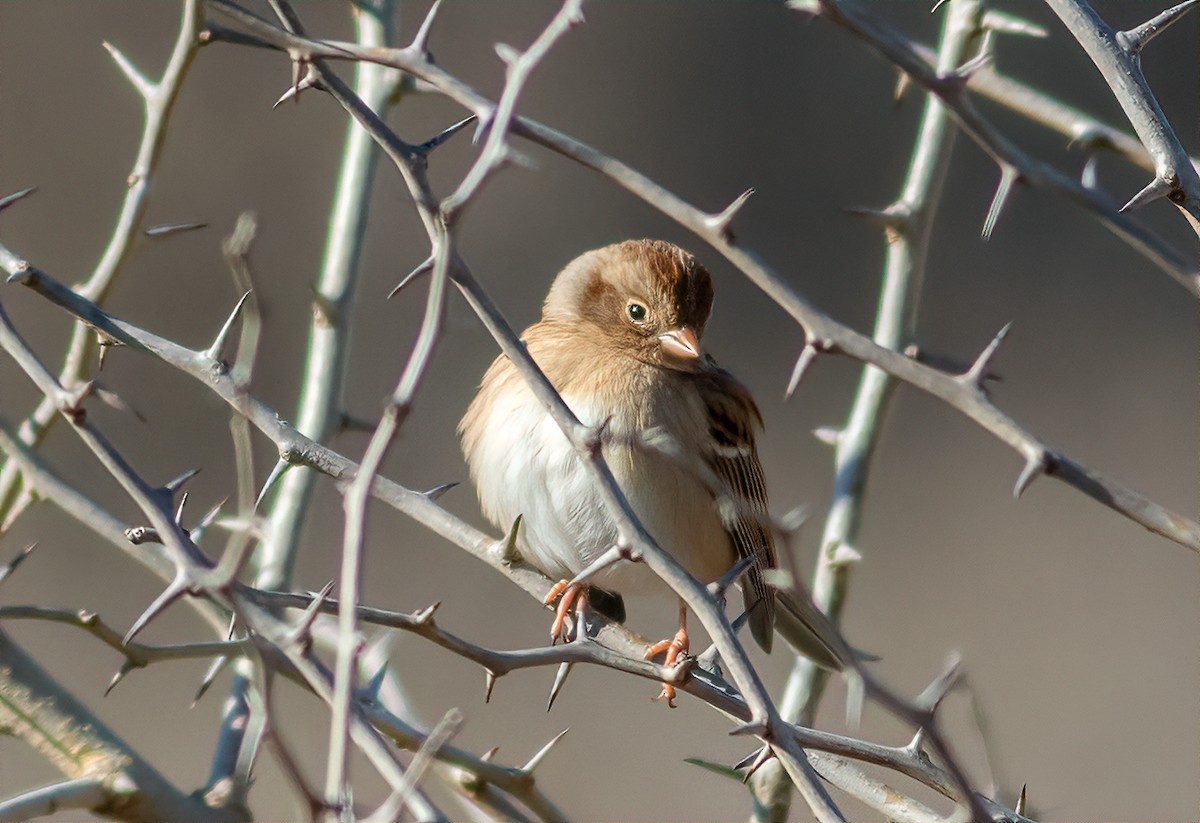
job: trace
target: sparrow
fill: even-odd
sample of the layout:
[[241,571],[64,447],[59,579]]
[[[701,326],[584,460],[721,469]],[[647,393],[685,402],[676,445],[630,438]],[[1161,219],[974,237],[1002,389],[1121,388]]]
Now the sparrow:
[[[777,564],[765,479],[754,441],[764,422],[750,392],[703,351],[701,341],[714,301],[711,275],[688,251],[661,240],[630,240],[583,253],[558,273],[546,298],[541,319],[521,335],[528,352],[580,421],[600,433],[602,454],[634,512],[656,542],[701,583],[713,582],[745,558],[750,559],[740,580],[751,635],[769,653],[776,625],[796,649],[829,670],[842,669],[844,644],[809,598],[785,598],[766,584],[763,573]],[[617,543],[617,527],[575,450],[506,355],[501,354],[491,365],[459,426],[462,446],[484,515],[503,531],[523,516],[515,546],[524,560],[558,582],[546,600],[560,598],[551,640],[566,639],[565,620],[576,601],[607,592],[623,595],[670,591],[646,564],[624,561],[605,567],[583,587],[568,582]],[[687,609],[680,603],[680,627],[674,638],[649,646],[647,659],[665,651],[664,665],[672,665],[688,652]],[[659,696],[673,706],[674,689],[667,683]]]

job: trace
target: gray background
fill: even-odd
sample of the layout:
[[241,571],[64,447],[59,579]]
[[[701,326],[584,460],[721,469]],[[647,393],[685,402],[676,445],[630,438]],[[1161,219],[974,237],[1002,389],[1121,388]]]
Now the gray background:
[[[900,689],[919,692],[953,649],[961,651],[1004,800],[1028,781],[1035,810],[1049,819],[1194,819],[1200,802],[1200,733],[1197,558],[1056,482],[1040,481],[1015,503],[1018,457],[950,408],[902,387],[876,464],[844,626],[853,643],[884,656],[877,668]],[[884,243],[877,228],[843,214],[844,206],[886,204],[899,190],[922,101],[917,94],[893,106],[894,70],[842,31],[769,3],[591,3],[587,25],[565,37],[532,81],[521,110],[614,154],[699,206],[717,210],[750,185],[758,190],[737,224],[738,235],[826,312],[865,331],[872,323]],[[998,172],[977,146],[959,141],[936,227],[918,336],[927,349],[968,359],[1011,319],[1014,329],[999,358],[998,403],[1052,445],[1187,515],[1197,513],[1196,302],[1076,207],[1039,190],[1019,189],[989,243],[978,238]],[[112,294],[114,312],[190,346],[209,339],[236,298],[218,246],[244,208],[257,210],[262,226],[253,261],[266,325],[253,391],[291,416],[344,116],[318,93],[271,111],[291,72],[281,55],[224,45],[202,51],[181,97],[146,222],[208,221],[210,230],[143,244]],[[781,394],[802,339],[798,327],[707,247],[612,184],[533,146],[523,146],[540,168],[501,174],[467,215],[465,257],[518,329],[535,319],[552,274],[579,251],[631,236],[661,236],[692,248],[714,271],[718,298],[706,345],[755,392],[768,422],[763,454],[777,515],[803,502],[821,520],[831,488],[830,451],[808,432],[844,419],[859,367],[846,359],[822,359],[789,405]],[[106,38],[155,75],[173,42],[178,4],[165,2],[7,3],[0,12],[0,190],[40,186],[37,196],[3,214],[2,241],[64,281],[83,279],[108,239],[140,132],[140,104],[102,47]],[[488,706],[477,667],[404,636],[394,646],[415,704],[430,723],[454,705],[467,715],[458,743],[518,764],[565,726],[572,730],[538,774],[567,811],[580,819],[733,819],[746,815],[747,799],[735,785],[681,762],[689,755],[734,762],[749,750],[721,717],[685,697],[675,712],[649,701],[654,685],[602,670],[577,670],[549,717],[543,709],[551,671],[520,672],[501,679]],[[187,708],[204,663],[156,664],[99,698],[120,657],[76,630],[16,623],[5,628],[181,786],[200,786],[208,767],[226,675],[197,708]],[[372,509],[365,602],[408,611],[441,599],[443,625],[481,643],[512,649],[545,643],[548,616],[503,578],[388,509]],[[234,489],[226,408],[188,378],[142,356],[112,352],[103,379],[151,420],[147,426],[93,403],[94,417],[148,479],[164,480],[193,465],[204,469],[191,488],[197,513]],[[364,260],[347,400],[351,413],[375,417],[417,331],[423,291],[384,303],[385,293],[428,249],[397,173],[382,163]],[[5,557],[36,538],[39,550],[0,594],[4,602],[87,607],[126,627],[162,585],[47,504],[27,515],[0,547]],[[435,367],[386,473],[416,488],[466,478],[453,429],[495,347],[457,296]],[[550,3],[447,2],[432,41],[438,62],[491,95],[503,81],[493,42],[527,45],[554,12]],[[1050,40],[999,40],[998,66],[1117,125],[1126,122],[1087,57],[1039,2],[1003,4],[1048,25]],[[1197,149],[1197,16],[1162,35],[1145,55],[1146,73],[1189,150]],[[316,589],[336,575],[341,523],[339,497],[322,481],[300,562],[297,585]],[[133,523],[137,513],[67,430],[55,430],[43,450],[50,462]],[[326,710],[285,684],[283,727],[312,775],[324,776]],[[33,295],[11,285],[0,296],[36,349],[52,363],[60,356],[70,324]],[[0,796],[56,779],[53,770],[18,741],[0,738]],[[389,119],[403,137],[421,141],[462,115],[445,100],[409,98]],[[984,106],[1024,147],[1073,171],[1085,160],[1056,136]],[[981,780],[987,769],[969,698],[957,694],[946,707],[953,742]],[[876,2],[876,11],[927,44],[937,37],[928,2]],[[251,802],[263,820],[296,815],[267,757]],[[0,415],[19,420],[36,395],[8,360],[0,361]],[[1186,250],[1196,247],[1183,218],[1164,200],[1137,214]],[[433,183],[448,192],[473,157],[467,138],[434,156]],[[345,5],[300,4],[312,32],[350,37]],[[1143,186],[1145,174],[1107,156],[1099,163],[1101,185],[1125,198]],[[196,638],[203,627],[178,606],[143,635],[145,641]],[[1097,2],[1112,23],[1129,27],[1161,9],[1163,2]],[[670,605],[633,602],[631,624],[647,635],[668,629]],[[871,708],[860,734],[900,744],[909,733]],[[466,486],[443,498],[449,509],[483,523]],[[760,662],[772,688],[782,687],[789,661],[780,652]],[[821,715],[821,727],[843,730],[840,688]],[[402,29],[410,35],[427,5],[402,5]],[[333,445],[357,458],[367,438],[343,434]],[[806,532],[801,561],[810,566],[819,526]],[[386,792],[370,775],[358,797],[366,802]],[[260,440],[260,481],[273,456]]]

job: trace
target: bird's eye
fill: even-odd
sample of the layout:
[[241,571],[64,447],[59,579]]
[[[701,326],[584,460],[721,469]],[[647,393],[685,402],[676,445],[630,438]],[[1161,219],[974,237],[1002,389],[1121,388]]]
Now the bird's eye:
[[638,322],[644,321],[647,315],[647,310],[645,306],[636,302],[631,302],[627,308],[628,315],[633,321]]

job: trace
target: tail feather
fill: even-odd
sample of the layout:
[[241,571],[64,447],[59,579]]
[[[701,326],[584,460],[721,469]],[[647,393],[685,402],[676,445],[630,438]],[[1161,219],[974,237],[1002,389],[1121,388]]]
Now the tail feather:
[[776,619],[776,611],[770,590],[767,590],[765,597],[758,598],[756,602],[751,603],[752,595],[748,585],[744,590],[746,608],[749,612],[748,620],[751,634],[759,646],[767,653],[771,652],[774,638]]
[[842,671],[853,653],[826,615],[820,611],[810,599],[802,594],[795,596],[787,592],[776,591],[775,627],[784,638],[795,650],[826,670],[838,672]]

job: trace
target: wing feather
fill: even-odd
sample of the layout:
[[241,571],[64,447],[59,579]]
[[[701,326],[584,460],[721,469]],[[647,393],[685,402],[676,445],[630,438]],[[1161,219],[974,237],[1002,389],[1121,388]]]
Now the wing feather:
[[756,451],[755,437],[762,424],[761,415],[748,390],[730,375],[713,364],[713,368],[700,375],[700,392],[707,412],[711,447],[703,458],[722,485],[715,493],[723,522],[739,558],[750,558],[754,560],[743,579],[743,593],[754,637],[765,650],[770,651],[773,635],[775,606],[773,592],[764,582],[762,571],[776,566],[776,554],[768,510],[768,500],[764,472]]

